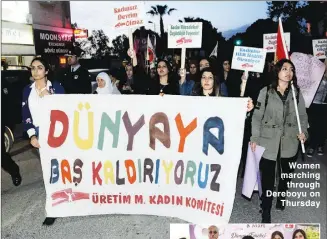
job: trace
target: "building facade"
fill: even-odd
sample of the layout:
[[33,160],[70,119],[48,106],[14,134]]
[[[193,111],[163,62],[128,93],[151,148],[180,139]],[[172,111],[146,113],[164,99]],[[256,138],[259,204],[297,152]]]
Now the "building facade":
[[60,64],[60,60],[63,59],[65,54],[72,49],[74,40],[73,37],[73,30],[71,26],[70,5],[70,1],[2,1],[2,15],[1,19],[2,27],[2,46],[1,53],[3,61],[10,65],[22,65],[29,66],[31,61],[35,56],[40,55],[46,58],[52,66],[57,68]]
[[2,4],[1,27],[2,28],[1,61],[13,66],[22,65],[29,65],[35,54],[35,49],[33,31],[32,21],[32,17],[30,13],[29,14],[28,2],[10,1],[2,1],[1,4]]
[[70,1],[29,1],[29,5],[30,13],[33,19],[33,32],[34,36],[35,48],[36,55],[41,55],[46,58],[53,67],[56,68],[63,64],[59,63],[66,63],[61,61],[61,59],[65,59],[64,56],[69,51],[72,49],[74,40],[73,37],[73,30],[71,25],[70,6]]

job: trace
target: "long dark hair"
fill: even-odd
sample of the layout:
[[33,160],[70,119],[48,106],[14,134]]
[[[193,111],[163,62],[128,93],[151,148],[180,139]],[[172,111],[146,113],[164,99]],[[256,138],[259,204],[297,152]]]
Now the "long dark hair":
[[298,229],[294,231],[293,234],[292,239],[295,239],[296,234],[300,232],[303,236],[305,238],[303,239],[307,239],[307,237],[305,231],[301,229]]
[[172,65],[166,60],[162,59],[160,59],[157,61],[156,70],[156,78],[159,84],[160,82],[160,78],[158,74],[158,71],[157,70],[160,62],[165,62],[166,65],[168,70],[168,84],[173,83],[175,84],[177,81],[176,77],[176,73],[174,73],[172,69]]
[[274,239],[277,234],[279,236],[283,239],[284,239],[284,238],[283,234],[279,231],[276,231],[272,233],[271,238],[272,239]]
[[272,88],[276,90],[277,92],[278,82],[279,80],[278,75],[282,68],[284,64],[284,63],[288,63],[292,65],[293,71],[293,77],[292,79],[294,87],[298,90],[299,90],[297,83],[296,71],[293,62],[287,59],[281,59],[281,60],[277,62],[273,68],[272,72],[271,73],[271,84]]
[[44,67],[46,72],[47,71],[49,72],[46,75],[47,80],[50,80],[51,81],[52,76],[52,72],[49,64],[46,59],[45,59],[42,57],[35,57],[31,62],[31,64],[29,65],[31,65],[36,61],[42,62],[41,63]]
[[200,85],[194,89],[194,95],[202,95],[203,93],[203,88],[201,84],[201,82],[202,76],[204,72],[209,72],[213,74],[214,82],[213,88],[213,92],[212,95],[219,96],[221,95],[220,88],[219,80],[215,70],[212,69],[214,68],[208,67],[206,68],[204,68],[200,73],[199,77]]

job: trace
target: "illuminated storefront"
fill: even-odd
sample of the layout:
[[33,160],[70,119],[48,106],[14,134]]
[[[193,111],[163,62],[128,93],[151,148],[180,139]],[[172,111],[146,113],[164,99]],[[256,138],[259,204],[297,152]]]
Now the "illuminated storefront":
[[16,1],[4,2],[2,1],[2,14],[1,18],[2,30],[1,42],[2,40],[1,57],[1,61],[13,66],[22,65],[28,66],[33,58],[35,54],[35,49],[33,33],[32,20],[31,14],[29,14],[28,2],[20,2]]

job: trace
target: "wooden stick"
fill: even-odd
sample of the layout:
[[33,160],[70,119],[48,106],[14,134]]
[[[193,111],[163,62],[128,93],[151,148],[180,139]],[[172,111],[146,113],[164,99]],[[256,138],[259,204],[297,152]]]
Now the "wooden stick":
[[[302,133],[302,131],[300,121],[298,109],[297,101],[295,93],[294,84],[293,86],[293,82],[292,80],[291,85],[292,91],[294,102],[295,109],[297,121],[299,132],[301,135]],[[301,145],[303,155],[305,153],[305,149],[303,140],[301,140]]]
[[186,52],[186,48],[182,48],[181,55],[181,69],[185,69],[185,64]]

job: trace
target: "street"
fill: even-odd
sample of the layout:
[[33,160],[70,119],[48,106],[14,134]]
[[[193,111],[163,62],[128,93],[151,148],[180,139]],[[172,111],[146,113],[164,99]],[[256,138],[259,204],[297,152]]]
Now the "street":
[[[183,223],[183,221],[175,218],[168,218],[155,216],[137,215],[109,215],[80,217],[58,218],[52,227],[41,226],[45,216],[45,191],[42,176],[41,165],[36,152],[32,149],[30,149],[13,157],[20,167],[23,180],[22,185],[16,188],[12,184],[11,179],[8,174],[3,171],[1,176],[2,207],[2,238],[13,239],[27,239],[38,238],[55,239],[59,238],[64,239],[83,238],[108,238],[112,239],[125,238],[131,238],[138,239],[151,238],[162,239],[169,238],[169,223]],[[326,183],[327,155],[323,156],[315,156],[309,160],[307,157],[304,163],[315,163],[320,164],[320,170],[310,170],[310,172],[320,172],[321,176],[320,182],[321,188],[317,190],[321,193],[320,198],[321,203],[318,209],[314,207],[286,207],[284,212],[277,211],[273,206],[272,215],[272,223],[321,223],[321,239],[326,238]],[[235,201],[230,223],[258,223],[262,220],[259,211],[259,203],[258,194],[254,194],[251,202],[241,197],[242,179],[238,181]],[[297,179],[292,182],[306,182],[306,180],[299,180]],[[303,190],[297,190],[309,192],[311,189]],[[299,157],[298,162],[303,163]]]

